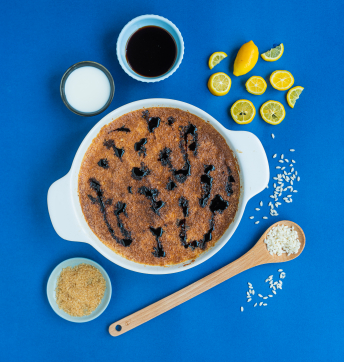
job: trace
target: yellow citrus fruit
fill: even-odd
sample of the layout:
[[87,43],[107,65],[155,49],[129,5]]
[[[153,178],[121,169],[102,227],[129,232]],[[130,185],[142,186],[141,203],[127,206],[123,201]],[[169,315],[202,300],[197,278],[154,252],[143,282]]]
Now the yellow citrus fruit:
[[248,92],[255,95],[260,95],[264,93],[267,87],[267,83],[266,82],[262,77],[258,76],[251,76],[247,81],[245,85]]
[[231,114],[234,121],[239,124],[246,124],[250,123],[254,119],[256,112],[254,105],[250,101],[242,99],[237,101],[236,101],[231,108]]
[[226,95],[229,91],[231,87],[231,81],[230,77],[226,74],[221,72],[219,72],[210,76],[209,80],[208,81],[208,87],[210,91],[213,95],[220,96]]
[[282,122],[285,117],[285,110],[283,105],[279,102],[270,100],[262,105],[260,109],[260,112],[261,116],[265,122],[270,123],[268,124],[276,125]]
[[236,76],[240,76],[245,74],[252,70],[253,68],[256,64],[257,63],[259,54],[257,46],[252,42],[254,41],[248,41],[250,42],[244,44],[239,50],[236,57],[234,64],[234,69],[233,74]]
[[278,70],[274,72],[273,72],[270,77],[270,82],[273,87],[278,90],[285,91],[283,90],[288,90],[294,83],[294,79],[293,75],[289,72],[285,70]]
[[294,108],[295,104],[297,100],[304,89],[304,88],[300,86],[297,86],[290,89],[287,94],[287,99],[288,105],[292,108]]
[[262,59],[269,62],[278,61],[276,60],[280,59],[284,52],[284,47],[283,43],[282,43],[274,48],[273,48],[266,52],[261,54]]
[[227,54],[223,52],[214,52],[210,57],[208,63],[210,69],[211,69],[218,64],[225,58],[227,57]]

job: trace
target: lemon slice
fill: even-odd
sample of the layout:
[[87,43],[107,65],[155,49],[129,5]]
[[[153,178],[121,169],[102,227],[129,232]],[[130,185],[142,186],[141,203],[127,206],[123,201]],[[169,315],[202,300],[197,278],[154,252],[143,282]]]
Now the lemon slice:
[[223,52],[214,52],[210,57],[208,63],[210,69],[211,69],[221,62],[223,59],[227,57],[227,54]]
[[284,47],[283,43],[282,43],[274,48],[273,48],[266,52],[261,54],[261,57],[266,61],[271,62],[276,61],[279,59],[280,59],[284,52]]
[[231,108],[231,114],[234,121],[239,124],[246,124],[250,123],[254,119],[256,112],[254,105],[250,101],[242,99],[237,101],[236,101]]
[[261,116],[265,122],[270,123],[268,124],[276,125],[282,122],[285,117],[285,111],[284,107],[280,102],[271,100],[265,103],[261,106],[260,111]]
[[300,86],[297,86],[290,89],[287,94],[287,101],[290,107],[293,108],[294,108],[296,102],[300,95],[304,89],[304,88]]
[[275,89],[283,91],[284,90],[288,90],[294,83],[294,79],[293,75],[289,72],[285,70],[278,70],[274,72],[273,72],[270,77],[270,82],[271,84]]
[[247,81],[245,85],[248,92],[255,95],[260,95],[264,93],[267,87],[267,83],[266,82],[262,77],[258,76],[251,76]]
[[226,95],[229,91],[231,87],[231,81],[230,77],[226,74],[221,72],[211,75],[208,81],[208,87],[210,91],[213,95],[220,96]]

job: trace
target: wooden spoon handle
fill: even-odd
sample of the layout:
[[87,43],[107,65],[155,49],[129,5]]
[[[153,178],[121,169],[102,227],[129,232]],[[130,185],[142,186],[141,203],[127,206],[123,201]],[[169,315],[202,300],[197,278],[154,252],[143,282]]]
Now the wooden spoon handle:
[[258,252],[260,243],[258,243],[251,250],[240,258],[224,267],[203,278],[165,298],[122,319],[110,325],[109,332],[112,336],[118,336],[162,314],[179,305],[204,292],[234,276],[254,266],[262,264],[261,253]]

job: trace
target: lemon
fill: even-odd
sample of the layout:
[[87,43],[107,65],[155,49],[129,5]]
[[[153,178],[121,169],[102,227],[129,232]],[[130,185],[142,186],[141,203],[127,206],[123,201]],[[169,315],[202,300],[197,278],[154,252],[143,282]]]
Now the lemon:
[[268,124],[276,125],[282,122],[285,117],[285,110],[283,105],[279,102],[270,100],[262,105],[260,109],[260,112],[261,116],[265,122],[270,123]]
[[278,61],[276,60],[280,59],[284,52],[284,46],[282,42],[281,44],[277,46],[262,54],[261,55],[262,59],[269,62]]
[[213,95],[220,96],[226,95],[229,91],[231,87],[231,81],[230,77],[226,74],[221,72],[219,72],[210,76],[209,80],[208,81],[208,87],[210,91]]
[[214,52],[210,57],[208,63],[210,69],[211,69],[218,64],[225,58],[227,57],[227,54],[223,52]]
[[246,124],[250,123],[254,119],[256,112],[254,105],[250,101],[242,99],[237,101],[236,101],[231,108],[231,114],[234,121],[239,124]]
[[266,82],[262,77],[258,76],[251,76],[247,81],[245,85],[248,92],[255,95],[260,95],[264,93],[267,87],[267,83]]
[[285,91],[283,90],[288,90],[294,83],[294,79],[293,75],[289,72],[285,70],[278,70],[274,72],[273,72],[270,77],[270,82],[273,87],[278,90]]
[[234,64],[234,69],[233,74],[236,76],[240,76],[245,74],[252,70],[253,68],[256,64],[257,63],[259,54],[257,46],[252,42],[254,41],[248,41],[250,42],[244,44],[239,50],[236,57]]
[[300,86],[297,86],[290,89],[287,94],[287,101],[290,107],[293,108],[297,100],[304,89],[304,88]]

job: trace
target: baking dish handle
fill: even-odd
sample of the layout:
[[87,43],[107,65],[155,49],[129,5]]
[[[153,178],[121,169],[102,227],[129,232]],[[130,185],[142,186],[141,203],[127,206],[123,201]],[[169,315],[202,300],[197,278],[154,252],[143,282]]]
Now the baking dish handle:
[[70,183],[70,172],[67,175],[53,183],[48,190],[48,195],[47,199],[48,203],[48,209],[51,221],[56,232],[62,238],[71,241],[87,242],[87,236],[82,229],[78,222],[72,202],[72,199]]
[[241,172],[244,176],[244,201],[245,203],[251,198],[266,188],[268,184],[270,175],[268,162],[266,154],[262,144],[256,135],[250,132],[242,131],[226,131],[230,133],[230,139],[239,160]]

